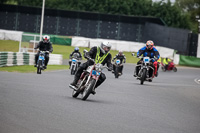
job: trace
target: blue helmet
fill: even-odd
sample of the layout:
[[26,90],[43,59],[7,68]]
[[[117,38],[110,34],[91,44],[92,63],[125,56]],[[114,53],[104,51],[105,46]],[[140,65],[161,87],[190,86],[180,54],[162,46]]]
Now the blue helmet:
[[79,51],[79,48],[77,47],[76,46],[74,50],[77,52]]

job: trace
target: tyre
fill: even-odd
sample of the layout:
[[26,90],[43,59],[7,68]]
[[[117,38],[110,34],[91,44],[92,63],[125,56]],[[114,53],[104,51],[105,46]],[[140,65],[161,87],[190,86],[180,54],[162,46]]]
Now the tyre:
[[115,78],[118,78],[119,74],[118,67],[116,65],[115,74]]
[[86,100],[89,96],[93,89],[96,82],[96,80],[95,79],[91,79],[88,84],[84,91],[83,90],[82,100]]
[[164,71],[165,72],[166,71],[165,67],[162,66],[161,68],[163,72]]
[[37,70],[37,74],[41,74],[41,72],[42,60],[39,60]]
[[147,69],[143,69],[141,75],[141,77],[140,82],[141,80],[140,84],[143,84],[145,80],[146,76],[146,73]]
[[74,75],[75,73],[74,69],[74,65],[72,66],[71,67],[71,75]]
[[84,80],[82,80],[80,79],[77,84],[78,86],[78,90],[73,90],[72,95],[72,97],[76,98],[82,91],[81,87],[83,86],[86,81]]
[[177,72],[177,68],[175,66],[173,69],[174,72]]
[[72,97],[76,98],[80,93],[80,92],[79,88],[78,90],[73,90],[72,95]]

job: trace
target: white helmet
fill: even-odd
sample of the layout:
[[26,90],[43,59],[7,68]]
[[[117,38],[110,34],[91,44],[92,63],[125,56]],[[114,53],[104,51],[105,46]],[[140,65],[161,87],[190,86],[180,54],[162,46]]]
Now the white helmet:
[[[103,42],[100,44],[100,48],[101,52],[105,54],[106,53],[110,51],[112,45],[108,42]],[[106,50],[106,48],[107,48],[107,49]]]
[[48,35],[44,35],[43,38],[42,38],[44,43],[48,43],[50,41],[50,37]]

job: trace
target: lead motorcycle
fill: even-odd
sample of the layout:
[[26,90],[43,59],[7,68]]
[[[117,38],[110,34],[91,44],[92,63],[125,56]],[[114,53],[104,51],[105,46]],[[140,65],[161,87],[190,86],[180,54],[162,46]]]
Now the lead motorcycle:
[[39,51],[39,57],[37,63],[37,74],[41,74],[41,71],[44,70],[45,62],[45,54],[49,52],[47,51]]
[[[91,66],[90,66],[82,73],[80,78],[77,84],[77,88],[72,88],[74,87],[70,86],[73,90],[72,95],[72,97],[76,98],[80,94],[82,94],[82,98],[80,99],[85,100],[86,100],[93,91],[94,91],[95,87],[95,86],[97,82],[98,81],[103,69],[109,69],[108,67],[101,65],[103,64],[98,63],[96,64],[94,60],[89,57],[87,57],[87,59],[94,62],[95,64]],[[87,52],[85,49],[84,52]]]
[[[146,81],[152,82],[152,80],[154,76],[154,68],[150,65],[154,62],[151,62],[156,59],[152,58],[146,57],[141,57],[141,56],[138,58],[143,58],[143,60],[141,60],[141,64],[135,65],[141,69],[139,70],[137,79],[141,80],[140,81],[140,84],[143,84],[145,80]],[[152,75],[151,77],[149,76],[150,70],[152,71]]]

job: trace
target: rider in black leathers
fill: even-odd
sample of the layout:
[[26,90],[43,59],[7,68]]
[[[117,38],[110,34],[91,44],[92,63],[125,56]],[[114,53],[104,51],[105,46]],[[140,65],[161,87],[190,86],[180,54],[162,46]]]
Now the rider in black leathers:
[[[120,67],[120,74],[122,74],[123,68],[122,62],[125,63],[126,62],[126,58],[122,51],[119,51],[118,55],[117,53],[116,55],[113,59],[112,61],[114,62],[115,59],[119,59],[120,61],[121,66]],[[113,73],[115,69],[115,64],[113,64]]]
[[[101,43],[100,47],[92,47],[89,52],[85,53],[84,56],[86,59],[89,55],[89,57],[95,60],[97,58],[97,54],[99,54],[100,58],[100,59],[104,57],[105,57],[104,60],[102,60],[98,62],[94,61],[97,63],[101,63],[103,65],[107,64],[108,67],[111,71],[112,69],[112,64],[111,62],[112,56],[109,52],[111,47],[111,44],[108,42],[105,42]],[[85,71],[89,65],[90,66],[94,64],[95,63],[89,60],[88,61],[82,64],[81,64],[74,77],[74,81],[70,84],[71,88],[76,88],[76,85],[84,69]],[[97,82],[95,88],[96,88],[105,81],[106,77],[104,73],[101,73],[101,74],[98,81]],[[95,94],[95,91],[93,91],[92,94]]]
[[[48,67],[46,67],[48,63],[49,59],[49,52],[52,53],[53,49],[52,45],[50,41],[50,37],[48,35],[44,35],[42,39],[44,40],[39,42],[39,44],[33,49],[38,49],[38,47],[40,51],[46,51],[45,56],[45,64],[44,68],[46,69]],[[35,56],[35,66],[34,64],[35,68],[37,66],[37,62],[39,57],[39,50],[38,52]]]

